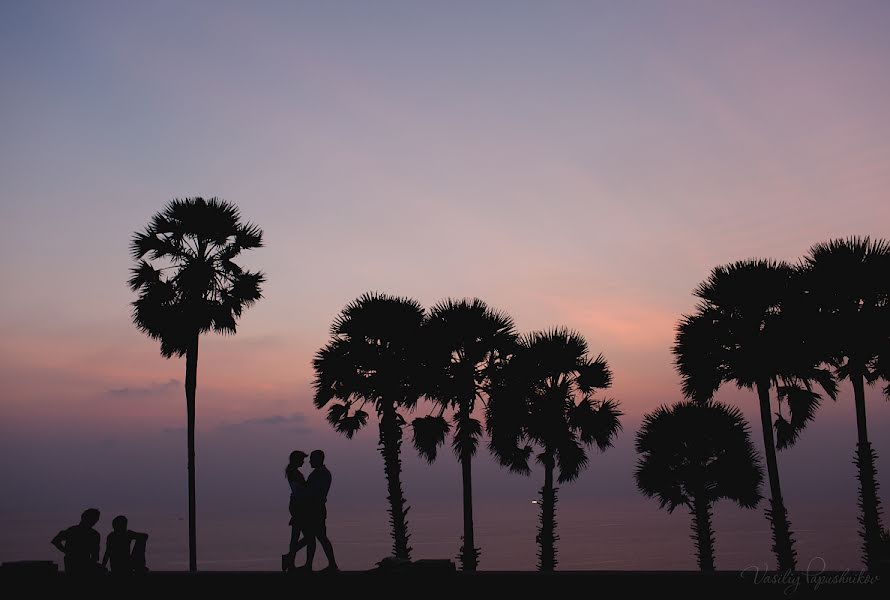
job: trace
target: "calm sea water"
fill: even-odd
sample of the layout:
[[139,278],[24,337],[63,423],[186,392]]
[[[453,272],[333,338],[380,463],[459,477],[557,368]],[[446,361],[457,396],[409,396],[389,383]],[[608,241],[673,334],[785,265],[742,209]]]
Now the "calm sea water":
[[[658,510],[656,503],[642,499],[593,503],[565,498],[558,504],[559,569],[647,570],[696,569],[687,513],[679,511],[671,514]],[[289,536],[286,512],[228,512],[224,514],[199,514],[199,568],[206,570],[277,570]],[[535,542],[538,508],[526,500],[509,503],[476,503],[476,543],[483,548],[480,568],[495,570],[534,570],[537,550]],[[791,511],[801,568],[859,569],[860,543],[856,533],[855,507],[812,506]],[[342,569],[370,569],[391,551],[386,516],[380,509],[364,510],[332,503],[329,512],[329,533]],[[741,569],[753,565],[772,565],[769,528],[761,510],[743,511],[728,505],[716,507],[717,567],[723,569]],[[7,513],[0,516],[0,560],[61,559],[48,542],[59,529],[74,522],[71,514]],[[411,544],[415,558],[454,558],[460,545],[461,523],[460,507],[426,505],[410,511]],[[129,514],[131,528],[149,532],[148,561],[153,570],[187,570],[187,522],[179,515],[142,512]],[[98,528],[105,538],[113,515],[104,514]],[[319,549],[317,567],[325,566],[324,556]]]

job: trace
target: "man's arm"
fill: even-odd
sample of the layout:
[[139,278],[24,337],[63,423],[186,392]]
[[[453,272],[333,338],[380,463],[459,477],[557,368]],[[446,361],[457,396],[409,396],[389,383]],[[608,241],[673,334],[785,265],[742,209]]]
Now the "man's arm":
[[102,561],[102,568],[105,569],[110,558],[111,535],[110,533],[106,540],[106,549]]
[[65,545],[63,545],[63,542],[67,542],[67,530],[62,530],[51,540],[51,544],[64,553],[66,552]]
[[307,496],[314,502],[318,502],[323,496],[323,484],[320,480],[319,475],[317,471],[313,471],[308,477],[306,486]]
[[331,485],[331,477],[330,472],[325,470],[326,471],[314,471],[310,475],[308,483],[312,496],[313,500],[321,502],[325,501]]
[[95,532],[95,535],[93,536],[90,557],[92,562],[97,563],[99,562],[101,537],[98,532]]

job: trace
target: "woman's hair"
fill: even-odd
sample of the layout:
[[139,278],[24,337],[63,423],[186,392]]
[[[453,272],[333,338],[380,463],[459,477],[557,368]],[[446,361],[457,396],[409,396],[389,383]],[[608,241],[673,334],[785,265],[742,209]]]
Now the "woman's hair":
[[285,469],[285,476],[289,481],[297,471],[300,465],[299,462],[302,458],[304,460],[307,455],[303,451],[295,450],[289,455],[289,463]]

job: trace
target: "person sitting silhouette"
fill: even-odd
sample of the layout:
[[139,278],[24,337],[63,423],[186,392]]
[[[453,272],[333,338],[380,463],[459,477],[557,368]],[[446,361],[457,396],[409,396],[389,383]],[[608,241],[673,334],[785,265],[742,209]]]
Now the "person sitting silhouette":
[[[121,515],[116,517],[112,522],[113,531],[107,536],[106,549],[102,562],[102,568],[106,567],[110,559],[111,572],[115,574],[126,574],[147,572],[145,556],[148,534],[129,530],[127,516]],[[130,543],[134,543],[132,549]]]
[[324,464],[325,456],[323,450],[314,450],[310,455],[310,465],[314,468],[307,481],[307,495],[304,534],[306,541],[306,562],[302,570],[311,571],[316,547],[316,539],[320,543],[328,561],[328,566],[322,571],[337,571],[338,567],[334,555],[332,545],[327,536],[326,525],[327,512],[326,507],[326,502],[332,480],[331,473]]
[[101,536],[94,528],[100,517],[100,510],[93,508],[88,508],[82,513],[80,523],[61,531],[51,540],[52,544],[64,554],[64,568],[66,573],[76,574],[93,573],[100,571],[98,563]]
[[282,571],[294,570],[296,553],[306,545],[306,537],[303,531],[306,511],[307,486],[305,478],[300,470],[305,461],[306,453],[296,449],[289,455],[289,462],[285,470],[285,476],[290,488],[290,497],[289,506],[291,533],[288,553],[282,555]]

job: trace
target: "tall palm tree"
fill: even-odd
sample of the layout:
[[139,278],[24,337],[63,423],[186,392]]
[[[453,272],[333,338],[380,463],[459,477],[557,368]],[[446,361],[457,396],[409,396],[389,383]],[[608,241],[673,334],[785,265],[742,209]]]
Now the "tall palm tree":
[[[812,382],[818,383],[831,398],[836,397],[836,385],[829,371],[818,367],[822,362],[816,348],[807,342],[795,269],[786,263],[769,260],[747,260],[715,268],[707,279],[693,292],[701,300],[696,313],[681,320],[673,349],[677,367],[682,379],[684,396],[700,402],[710,400],[722,383],[733,382],[740,388],[757,389],[771,498],[766,514],[771,523],[775,552],[780,570],[793,570],[796,566],[796,553],[780,485],[776,451],[793,443],[800,431],[811,418],[821,398],[812,388]],[[781,417],[775,421],[779,438],[774,437],[770,393],[774,387],[779,402],[785,399],[792,413],[789,421]]]
[[331,326],[332,340],[316,354],[313,363],[315,374],[315,406],[320,409],[328,405],[328,420],[337,431],[350,438],[367,423],[368,414],[364,409],[368,403],[373,407],[379,417],[379,450],[383,459],[388,491],[393,541],[393,555],[410,560],[409,534],[406,516],[408,511],[401,484],[401,462],[400,455],[405,419],[400,410],[413,410],[423,390],[421,383],[421,327],[424,317],[424,308],[414,300],[369,292],[346,306]]
[[699,568],[703,571],[714,571],[714,537],[711,521],[713,504],[719,499],[730,499],[743,508],[755,508],[761,497],[760,492],[763,476],[758,457],[751,441],[747,424],[739,409],[714,402],[681,402],[670,407],[662,406],[645,416],[636,438],[636,450],[640,455],[635,473],[636,485],[645,496],[657,498],[661,507],[673,512],[678,506],[686,506],[690,512]]
[[539,450],[537,460],[544,468],[544,483],[540,492],[539,571],[553,571],[557,565],[555,508],[558,490],[554,485],[554,469],[559,468],[558,483],[566,483],[575,480],[588,463],[586,448],[594,444],[602,451],[612,446],[615,437],[621,428],[619,418],[622,414],[614,400],[594,400],[595,390],[611,387],[611,371],[602,355],[589,359],[587,343],[580,334],[564,329],[555,329],[524,336],[516,352],[491,389],[487,412],[487,426],[490,436],[490,449],[502,465],[522,474],[530,474],[529,460],[535,445]]
[[868,438],[864,383],[873,383],[882,376],[879,360],[890,339],[890,245],[887,241],[853,237],[848,239],[837,239],[814,245],[804,261],[805,286],[818,310],[819,321],[813,332],[823,346],[826,356],[839,380],[849,379],[853,387],[858,439],[855,457],[860,485],[860,503],[864,561],[870,570],[877,567],[882,528],[881,510],[875,464],[876,456]]
[[195,508],[195,400],[199,336],[211,330],[225,334],[235,334],[236,321],[244,309],[262,297],[261,286],[265,279],[263,273],[244,270],[233,261],[242,251],[262,247],[262,230],[250,223],[241,224],[239,210],[235,205],[220,199],[195,197],[174,200],[154,216],[144,231],[135,233],[131,245],[132,255],[137,264],[132,270],[129,286],[140,295],[133,305],[133,321],[139,329],[160,342],[161,353],[165,358],[186,356],[185,390],[187,411],[189,514],[189,563],[191,571],[197,571]]
[[438,405],[438,414],[418,418],[413,421],[415,446],[421,454],[431,462],[435,460],[438,446],[443,443],[450,427],[444,416],[446,410],[453,410],[452,420],[454,427],[452,447],[462,467],[464,532],[459,557],[464,571],[476,571],[481,550],[475,547],[474,538],[472,493],[472,459],[476,452],[482,431],[481,423],[474,417],[477,400],[485,402],[498,370],[502,369],[515,347],[517,337],[512,318],[491,308],[478,299],[456,301],[449,299],[438,304],[431,309],[424,323],[425,395]]

